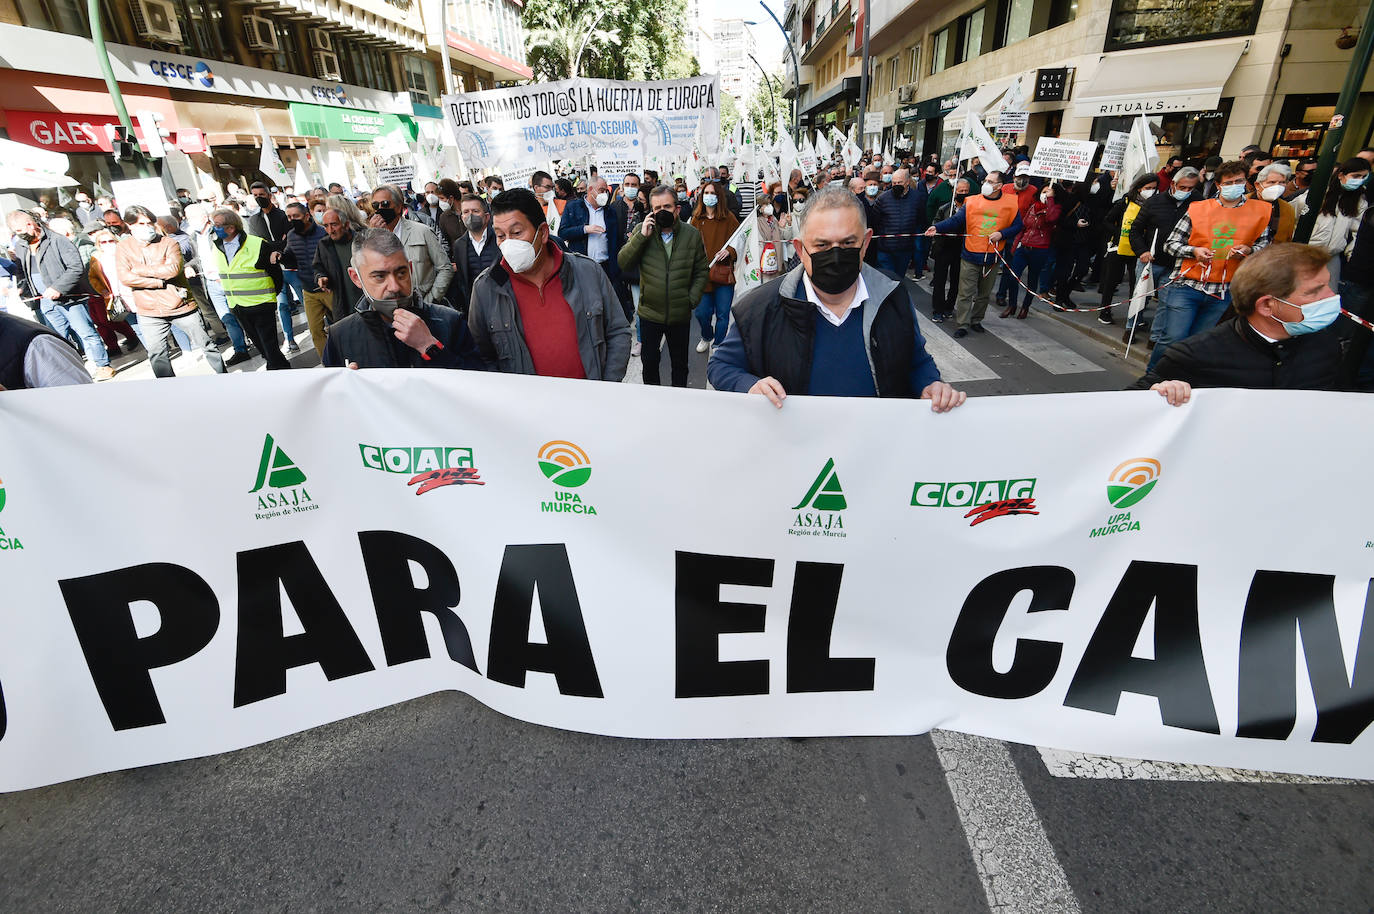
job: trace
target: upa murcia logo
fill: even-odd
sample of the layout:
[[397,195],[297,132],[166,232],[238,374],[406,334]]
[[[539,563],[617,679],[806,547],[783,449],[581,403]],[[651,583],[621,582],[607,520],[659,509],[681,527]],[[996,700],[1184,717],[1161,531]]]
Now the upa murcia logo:
[[788,531],[789,535],[806,536],[823,536],[845,538],[842,512],[847,508],[847,501],[832,457],[828,458],[825,464],[810,486],[802,500],[791,509],[796,515]]
[[[0,526],[0,552],[19,551],[24,548],[21,541],[17,537],[7,534],[3,526]],[[4,480],[0,480],[0,512],[3,512],[6,502],[6,492],[3,481]]]
[[[1118,465],[1109,476],[1107,487],[1107,500],[1114,508],[1123,509],[1133,507],[1146,498],[1154,488],[1162,471],[1161,461],[1153,458],[1133,458]],[[1091,530],[1088,538],[1139,531],[1142,527],[1138,520],[1133,519],[1131,512],[1123,510],[1109,516],[1104,524]]]
[[968,508],[964,518],[971,518],[970,527],[998,517],[1017,515],[1038,515],[1034,494],[1037,478],[947,482],[915,482],[910,506],[940,508]]
[[318,506],[306,488],[307,476],[274,440],[272,434],[265,434],[255,482],[249,493],[256,496],[254,516],[255,520],[266,520],[316,510]]
[[386,447],[359,443],[362,464],[367,468],[393,474],[410,475],[408,485],[416,486],[415,495],[421,495],[439,488],[455,485],[485,485],[476,467],[472,448],[439,446],[423,447]]
[[580,488],[588,482],[592,473],[591,461],[585,450],[568,440],[552,440],[544,444],[538,451],[538,465],[541,472],[555,487],[552,500],[541,502],[541,512],[597,515],[595,506],[583,500],[580,494],[571,490]]

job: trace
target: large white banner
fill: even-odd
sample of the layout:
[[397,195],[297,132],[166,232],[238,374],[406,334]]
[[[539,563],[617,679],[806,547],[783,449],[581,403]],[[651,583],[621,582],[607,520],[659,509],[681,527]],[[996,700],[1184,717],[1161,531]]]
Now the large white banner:
[[[1201,391],[1182,409],[1146,392],[984,398],[938,416],[923,402],[790,397],[781,411],[757,396],[459,372],[318,370],[0,393],[0,790],[18,790],[100,772],[231,750],[439,690],[456,689],[522,720],[600,734],[653,738],[919,733],[937,727],[1084,752],[1328,775],[1373,777],[1374,635],[1370,631],[1374,525],[1321,461],[1368,454],[1374,399],[1354,394]],[[94,491],[103,484],[140,510],[112,517]],[[232,418],[229,436],[221,423],[167,420],[179,416]]]
[[469,167],[500,171],[533,162],[544,168],[548,161],[587,156],[644,160],[649,154],[681,159],[690,155],[694,137],[719,135],[719,87],[716,75],[665,81],[629,82],[583,78],[444,96],[444,109],[462,155]]

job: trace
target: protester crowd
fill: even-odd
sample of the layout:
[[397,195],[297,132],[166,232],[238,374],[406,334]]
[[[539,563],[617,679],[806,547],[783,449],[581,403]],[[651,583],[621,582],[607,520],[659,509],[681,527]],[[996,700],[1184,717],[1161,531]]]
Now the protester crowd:
[[[692,187],[683,175],[568,173],[534,172],[526,187],[507,188],[500,177],[429,182],[421,193],[384,183],[365,193],[334,185],[295,195],[258,181],[245,190],[178,191],[167,216],[78,189],[66,206],[45,195],[36,209],[8,213],[9,247],[0,251],[0,388],[111,379],[113,357],[142,348],[156,378],[173,376],[175,357],[198,350],[215,373],[261,356],[270,370],[287,369],[298,350],[293,318],[301,312],[324,366],[458,368],[620,381],[631,358],[640,358],[645,384],[660,384],[665,349],[669,384],[686,386],[689,348],[709,354],[713,387],[764,394],[780,406],[787,393],[926,397],[942,410],[962,402],[927,354],[906,280],[929,281],[934,322],[954,321],[956,339],[983,332],[990,306],[996,319],[1025,320],[1037,299],[1062,310],[1092,310],[1102,324],[1113,324],[1144,270],[1156,288],[1142,314],[1127,316],[1124,340],[1138,334],[1152,349],[1145,381],[1175,402],[1187,400],[1182,385],[1230,377],[1239,386],[1271,386],[1256,374],[1197,371],[1198,358],[1240,358],[1225,345],[1200,346],[1197,340],[1226,326],[1256,353],[1311,334],[1332,342],[1305,347],[1324,367],[1301,374],[1301,386],[1358,387],[1371,333],[1356,321],[1334,321],[1341,308],[1371,319],[1371,149],[1340,165],[1324,193],[1310,187],[1315,161],[1275,161],[1253,146],[1235,160],[1171,161],[1122,187],[1111,171],[1091,170],[1086,181],[1042,180],[1023,145],[988,163],[866,155],[854,166],[827,162],[811,176],[794,168],[784,184],[710,167]],[[760,286],[735,298],[742,223],[753,225]],[[1309,206],[1318,210],[1310,246],[1285,245]],[[1247,270],[1268,248],[1306,251],[1278,254]]]

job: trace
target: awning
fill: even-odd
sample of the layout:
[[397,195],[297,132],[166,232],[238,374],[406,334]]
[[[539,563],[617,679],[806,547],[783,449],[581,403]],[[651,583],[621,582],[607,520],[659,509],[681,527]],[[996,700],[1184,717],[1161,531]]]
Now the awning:
[[1090,81],[1079,89],[1072,114],[1081,117],[1105,117],[1149,115],[1171,112],[1215,110],[1223,89],[1246,45],[1247,38],[1226,41],[1104,55]]
[[946,115],[946,123],[952,124],[957,122],[970,112],[980,115],[996,104],[1010,87],[1020,78],[1021,74],[1017,74],[980,85],[971,95]]
[[64,174],[70,165],[67,155],[0,138],[0,188],[17,189],[31,189],[75,185],[77,181]]

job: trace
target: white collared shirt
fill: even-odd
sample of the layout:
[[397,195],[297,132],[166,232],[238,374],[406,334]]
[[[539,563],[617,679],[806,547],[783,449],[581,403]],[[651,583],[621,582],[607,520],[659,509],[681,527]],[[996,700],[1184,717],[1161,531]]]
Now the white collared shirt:
[[838,317],[820,300],[808,275],[803,271],[802,281],[807,299],[815,305],[823,316],[834,326],[841,326],[853,311],[867,301],[869,294],[862,276],[858,279],[853,291],[853,297],[842,315]]
[[478,256],[482,254],[487,238],[485,229],[480,236],[474,236],[469,232],[468,237]]

